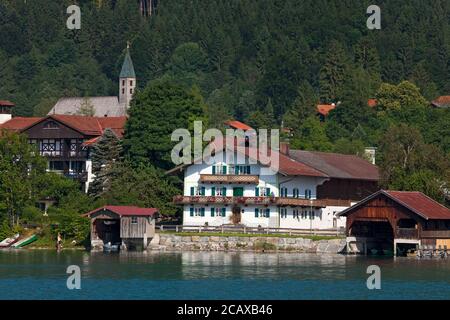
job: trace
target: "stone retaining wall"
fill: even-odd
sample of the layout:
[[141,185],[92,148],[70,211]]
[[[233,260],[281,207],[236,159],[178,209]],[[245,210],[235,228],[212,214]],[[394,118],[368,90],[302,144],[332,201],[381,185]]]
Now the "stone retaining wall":
[[285,251],[298,252],[321,253],[340,253],[345,247],[346,243],[345,239],[339,239],[312,241],[311,239],[299,238],[257,237],[212,236],[183,236],[172,234],[156,234],[150,244],[149,249],[156,250],[190,250],[213,251]]

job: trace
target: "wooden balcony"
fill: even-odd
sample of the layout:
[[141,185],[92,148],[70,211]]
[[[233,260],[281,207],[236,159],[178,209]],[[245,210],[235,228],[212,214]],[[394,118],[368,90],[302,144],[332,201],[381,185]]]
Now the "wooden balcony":
[[445,239],[449,239],[450,237],[450,230],[422,230],[421,233],[421,238],[430,238]]
[[219,175],[205,174],[201,174],[200,177],[200,182],[203,183],[208,183],[231,184],[256,184],[256,186],[259,182],[259,176],[255,175]]
[[267,205],[286,206],[315,207],[326,207],[322,200],[311,200],[295,198],[264,197],[233,197],[211,196],[182,196],[180,195],[173,198],[173,202],[176,204],[205,204],[244,205]]
[[396,231],[396,238],[407,239],[418,239],[418,230],[414,228],[397,228]]

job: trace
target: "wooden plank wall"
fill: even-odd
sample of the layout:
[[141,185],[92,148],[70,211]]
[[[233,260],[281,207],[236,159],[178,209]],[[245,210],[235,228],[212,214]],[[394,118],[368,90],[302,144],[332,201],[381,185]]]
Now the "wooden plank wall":
[[120,233],[122,238],[143,238],[147,229],[147,237],[153,236],[150,234],[150,221],[149,223],[150,218],[146,217],[137,217],[137,223],[135,224],[131,223],[133,217],[121,217],[121,229]]

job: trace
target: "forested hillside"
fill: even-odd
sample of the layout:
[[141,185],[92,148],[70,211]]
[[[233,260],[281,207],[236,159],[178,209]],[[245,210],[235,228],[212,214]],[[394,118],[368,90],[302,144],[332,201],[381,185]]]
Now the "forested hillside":
[[[255,127],[278,127],[282,124],[292,129],[291,143],[295,148],[361,154],[364,147],[374,146],[379,148],[378,156],[384,179],[384,187],[421,190],[440,199],[449,175],[450,127],[450,110],[439,110],[429,107],[429,101],[440,95],[450,95],[450,0],[381,0],[382,30],[368,30],[366,9],[373,1],[349,0],[159,0],[156,12],[150,17],[141,17],[138,1],[126,0],[2,0],[0,6],[0,98],[16,102],[15,115],[44,115],[61,96],[117,95],[118,77],[127,41],[131,41],[131,51],[140,89],[157,80],[177,85],[194,94],[203,107],[204,117],[212,127],[220,127],[224,119],[235,118],[246,122]],[[66,8],[76,1],[83,10],[81,30],[67,30],[66,25]],[[315,105],[319,103],[340,103],[323,123],[315,115]],[[367,106],[367,98],[377,98],[378,105],[375,109]],[[166,88],[156,87],[156,94],[165,94]],[[163,143],[148,152],[158,154]],[[124,140],[130,149],[130,131]],[[158,124],[146,124],[149,132]],[[174,129],[167,123],[167,133]]]
[[[382,31],[367,30],[365,12],[370,1],[292,0],[235,0],[231,1],[211,0],[160,0],[156,15],[149,19],[141,18],[136,0],[75,1],[82,5],[82,29],[78,31],[67,30],[65,8],[74,1],[36,0],[2,0],[0,6],[0,37],[1,85],[0,96],[13,100],[18,104],[17,113],[23,115],[43,113],[51,101],[63,95],[103,95],[116,93],[118,70],[127,39],[132,41],[132,52],[141,86],[158,77],[172,77],[187,85],[198,84],[205,98],[213,106],[244,120],[256,109],[263,109],[270,99],[277,121],[288,110],[297,96],[299,85],[310,85],[323,102],[342,100],[350,89],[354,95],[374,96],[381,81],[395,83],[409,79],[419,86],[427,99],[450,92],[450,31],[449,22],[450,2],[445,0],[430,1],[426,0],[406,1],[400,0],[378,1],[382,9]],[[350,87],[353,82],[358,83],[358,88]]]

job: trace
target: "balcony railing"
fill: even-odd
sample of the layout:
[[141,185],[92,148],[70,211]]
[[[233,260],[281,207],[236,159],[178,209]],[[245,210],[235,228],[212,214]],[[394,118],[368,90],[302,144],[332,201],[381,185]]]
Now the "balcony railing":
[[259,182],[259,177],[256,175],[221,175],[205,174],[201,174],[200,177],[200,182],[203,183],[212,183],[235,184],[256,184],[256,186]]
[[446,238],[450,238],[450,230],[422,230],[421,233],[421,238],[441,238],[445,239]]
[[396,238],[409,239],[418,239],[418,230],[414,228],[397,228],[396,231]]
[[62,174],[68,178],[78,180],[83,183],[87,182],[87,172],[65,172]]
[[176,204],[223,204],[260,205],[273,205],[286,206],[317,207],[325,207],[325,203],[320,200],[311,200],[295,198],[264,197],[234,197],[212,196],[182,196],[180,195],[173,198],[173,202]]

